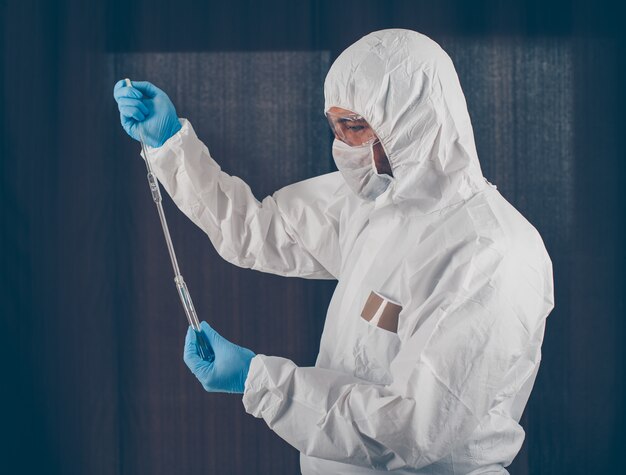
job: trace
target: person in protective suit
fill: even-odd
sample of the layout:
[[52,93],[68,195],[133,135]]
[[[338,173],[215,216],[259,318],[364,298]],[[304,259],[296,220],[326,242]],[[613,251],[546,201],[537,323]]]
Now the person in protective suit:
[[370,33],[346,49],[331,66],[324,83],[325,111],[334,134],[333,153],[338,170],[287,186],[258,202],[245,182],[222,171],[187,120],[178,118],[168,96],[150,83],[116,84],[115,93],[125,130],[136,139],[140,128],[148,143],[153,170],[178,207],[206,233],[222,258],[238,266],[285,276],[338,280],[328,311],[315,367],[299,367],[286,358],[255,354],[228,341],[203,322],[202,327],[215,351],[215,362],[204,362],[196,352],[194,331],[187,332],[184,360],[208,391],[242,392],[245,411],[264,420],[273,431],[301,452],[302,474],[372,474],[390,471],[400,474],[469,474],[504,473],[520,449],[525,435],[519,421],[538,372],[546,318],[554,306],[552,264],[538,231],[482,176],[466,102],[451,59],[436,42],[412,30],[391,29]]

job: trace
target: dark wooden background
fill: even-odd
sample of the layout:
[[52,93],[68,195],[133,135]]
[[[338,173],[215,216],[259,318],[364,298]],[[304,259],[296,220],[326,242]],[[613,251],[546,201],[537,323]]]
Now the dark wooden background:
[[[2,21],[2,130],[0,180],[1,218],[0,379],[1,410],[0,473],[115,474],[298,473],[298,454],[259,421],[245,414],[239,396],[204,393],[181,360],[185,323],[171,280],[165,250],[134,145],[122,133],[112,95],[111,58],[135,54],[145,59],[156,53],[269,52],[329,52],[331,61],[347,46],[371,30],[402,26],[424,32],[442,44],[455,60],[466,93],[484,174],[541,231],[554,264],[556,308],[548,319],[541,368],[522,423],[528,435],[523,449],[509,469],[512,474],[562,474],[619,473],[624,444],[624,249],[624,58],[623,15],[609,2],[384,1],[150,2],[24,1],[0,2]],[[326,308],[335,283],[282,278],[233,267],[220,259],[205,236],[167,201],[167,211],[181,263],[200,312],[228,337],[258,352],[289,357],[302,366],[313,364]],[[204,100],[192,101],[183,88],[169,90],[182,114],[198,115],[198,129],[226,170],[249,181],[258,198],[283,184],[334,169],[328,149],[318,162],[275,156],[242,154],[232,141],[210,139],[216,126],[201,120]],[[316,146],[326,136],[301,139]]]

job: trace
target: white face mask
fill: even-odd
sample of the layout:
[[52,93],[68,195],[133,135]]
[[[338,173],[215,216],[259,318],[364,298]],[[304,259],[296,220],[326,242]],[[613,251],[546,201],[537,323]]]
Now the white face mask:
[[377,141],[359,146],[350,146],[339,140],[335,139],[333,143],[332,152],[337,167],[342,174],[349,187],[361,198],[367,200],[372,201],[385,192],[392,180],[392,176],[377,173],[376,166],[374,160],[373,146],[379,141]]

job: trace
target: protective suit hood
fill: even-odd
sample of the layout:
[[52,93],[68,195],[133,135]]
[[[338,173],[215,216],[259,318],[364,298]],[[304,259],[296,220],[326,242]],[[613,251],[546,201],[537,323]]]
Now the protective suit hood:
[[463,93],[451,59],[437,43],[426,36],[411,30],[388,29],[370,33],[343,51],[332,65],[326,77],[324,86],[325,112],[334,106],[349,110],[362,115],[376,132],[386,152],[395,178],[385,198],[388,204],[394,203],[410,209],[411,213],[426,214],[467,199],[486,185],[480,166],[475,146],[472,128]]

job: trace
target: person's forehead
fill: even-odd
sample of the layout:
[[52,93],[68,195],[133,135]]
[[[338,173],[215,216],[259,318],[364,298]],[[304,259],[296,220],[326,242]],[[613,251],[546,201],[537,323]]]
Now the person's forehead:
[[328,109],[328,112],[335,115],[347,115],[354,114],[354,112],[349,110],[333,106]]

